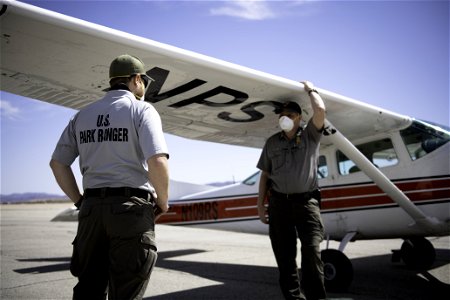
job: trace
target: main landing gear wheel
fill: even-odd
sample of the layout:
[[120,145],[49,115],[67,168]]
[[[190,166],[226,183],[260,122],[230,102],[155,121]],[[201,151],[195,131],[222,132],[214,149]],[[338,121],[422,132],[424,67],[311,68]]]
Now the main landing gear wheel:
[[346,291],[350,285],[353,279],[353,269],[352,265],[350,261],[345,254],[338,250],[334,249],[327,249],[321,251],[321,256],[324,266],[325,287],[327,291],[340,292]]
[[433,264],[435,260],[436,254],[434,247],[428,239],[421,237],[417,237],[415,238],[408,239],[403,242],[400,252],[401,257],[405,264],[410,267],[420,269],[426,269],[430,268]]

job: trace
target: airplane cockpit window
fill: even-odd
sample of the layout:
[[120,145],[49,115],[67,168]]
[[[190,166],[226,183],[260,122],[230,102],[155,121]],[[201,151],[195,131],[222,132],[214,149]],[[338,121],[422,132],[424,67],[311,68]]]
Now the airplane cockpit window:
[[259,171],[249,177],[243,181],[244,184],[249,185],[253,185],[259,180],[260,174],[261,172]]
[[[363,144],[356,146],[376,167],[381,168],[391,166],[398,164],[398,158],[393,146],[391,139],[386,138],[384,139],[375,141]],[[338,163],[339,171],[341,175],[346,175],[360,171],[359,167],[351,160],[344,155],[341,151],[337,151],[337,159]]]
[[320,179],[328,177],[328,168],[326,160],[326,158],[324,155],[320,155],[322,156],[319,156],[318,165],[318,169],[317,174],[318,172],[318,178]]
[[411,126],[405,129],[400,131],[400,133],[409,153],[412,160],[418,159],[424,156],[440,147],[449,142],[450,138],[450,133],[447,128],[443,128],[438,125],[434,125],[424,122],[415,120]]

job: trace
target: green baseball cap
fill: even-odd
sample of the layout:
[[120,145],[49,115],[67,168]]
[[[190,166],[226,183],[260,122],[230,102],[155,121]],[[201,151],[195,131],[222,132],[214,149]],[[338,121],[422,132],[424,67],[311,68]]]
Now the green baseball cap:
[[119,56],[112,61],[110,67],[109,74],[110,80],[114,78],[121,77],[127,77],[138,74],[142,76],[146,77],[146,79],[154,81],[153,79],[146,74],[145,70],[145,66],[143,62],[138,58],[134,56],[128,54],[124,54]]

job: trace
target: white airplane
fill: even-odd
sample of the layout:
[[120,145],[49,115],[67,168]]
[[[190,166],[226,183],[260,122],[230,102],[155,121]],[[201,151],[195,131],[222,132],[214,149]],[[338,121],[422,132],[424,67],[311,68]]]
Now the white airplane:
[[[149,68],[146,74],[155,79],[146,91],[145,99],[154,105],[161,115],[165,132],[192,139],[252,147],[262,148],[266,138],[278,130],[274,110],[287,100],[297,101],[303,109],[306,122],[311,116],[309,98],[300,83],[232,64],[22,3],[0,0],[1,62],[0,90],[76,109],[81,108],[101,97],[108,86],[107,73],[111,59],[123,53],[128,53],[141,57]],[[421,267],[428,267],[434,262],[435,250],[426,237],[450,235],[450,131],[442,126],[421,121],[360,102],[322,89],[318,89],[327,107],[326,129],[321,144],[319,164],[320,185],[322,190],[322,213],[328,240],[340,241],[339,250],[326,248],[322,253],[325,266],[327,288],[336,290],[348,288],[353,275],[351,263],[343,253],[348,242],[363,239],[404,238],[405,242],[398,253],[406,263]],[[256,201],[259,172],[241,183],[174,199],[170,202],[171,211],[160,219],[160,223],[178,225],[193,225],[247,232],[267,233],[267,225],[262,224],[257,217]]]

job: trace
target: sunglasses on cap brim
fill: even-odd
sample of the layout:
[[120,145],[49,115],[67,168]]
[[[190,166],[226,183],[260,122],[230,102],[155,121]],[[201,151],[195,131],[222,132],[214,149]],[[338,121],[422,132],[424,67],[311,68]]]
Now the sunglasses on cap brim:
[[149,84],[150,80],[152,80],[148,75],[144,74],[139,74],[144,83],[145,88],[147,88],[148,84]]

